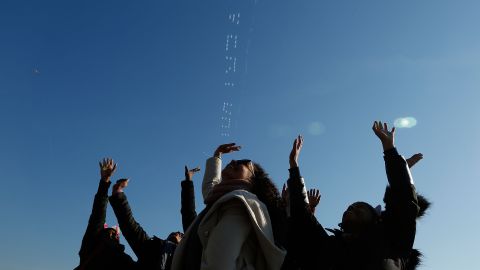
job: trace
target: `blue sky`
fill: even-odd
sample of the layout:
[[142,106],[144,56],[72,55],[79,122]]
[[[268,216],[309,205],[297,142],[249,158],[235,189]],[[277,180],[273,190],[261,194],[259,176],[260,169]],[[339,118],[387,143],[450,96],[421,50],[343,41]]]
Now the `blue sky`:
[[[0,225],[0,268],[12,270],[41,269],[73,269],[78,263],[78,252],[98,182],[98,160],[108,155],[119,163],[115,177],[128,177],[132,180],[126,191],[137,219],[149,233],[162,237],[181,228],[179,193],[184,164],[202,166],[218,144],[234,141],[244,146],[241,152],[224,158],[250,158],[262,164],[280,187],[288,176],[288,154],[295,134],[305,134],[305,144],[301,159],[301,169],[309,187],[319,187],[323,197],[316,216],[327,227],[335,227],[348,203],[360,200],[380,204],[386,183],[380,144],[369,128],[375,119],[391,122],[400,117],[415,117],[417,126],[397,131],[397,148],[405,156],[421,151],[426,158],[412,170],[418,191],[434,202],[429,215],[419,222],[415,246],[425,253],[423,269],[470,269],[475,266],[479,239],[474,230],[480,226],[478,190],[479,139],[480,32],[477,15],[480,5],[477,1],[289,1],[260,0],[256,1],[115,1],[6,1],[0,3],[0,180],[0,202],[2,214]],[[227,35],[237,35],[237,48],[226,46]],[[231,65],[226,56],[236,57],[236,72],[225,72]],[[239,25],[229,21],[229,14],[241,14]],[[112,212],[108,209],[108,224],[117,224]],[[231,104],[228,116],[222,109],[224,102]],[[201,179],[199,174],[195,180],[198,193]],[[235,83],[234,87],[225,86],[226,82]]]

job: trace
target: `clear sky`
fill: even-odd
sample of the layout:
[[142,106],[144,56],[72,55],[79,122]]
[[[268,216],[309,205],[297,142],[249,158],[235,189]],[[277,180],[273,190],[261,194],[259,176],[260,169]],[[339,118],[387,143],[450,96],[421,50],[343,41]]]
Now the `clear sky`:
[[[78,1],[42,1],[2,0],[0,4],[0,182],[0,269],[5,270],[50,269],[73,269],[79,262],[78,253],[99,179],[98,161],[107,155],[119,163],[114,178],[129,177],[131,181],[126,191],[136,218],[150,234],[165,238],[169,232],[181,229],[179,191],[185,165],[202,167],[217,145],[233,141],[244,146],[242,152],[224,158],[250,158],[262,164],[280,188],[288,176],[288,154],[295,135],[301,133],[306,139],[299,166],[308,186],[319,188],[323,196],[316,216],[327,227],[335,227],[347,205],[361,199],[375,205],[381,203],[386,182],[381,147],[370,128],[375,119],[391,122],[400,117],[415,117],[417,126],[397,130],[397,148],[405,156],[421,151],[425,158],[412,171],[418,191],[433,201],[431,212],[419,222],[415,246],[425,253],[423,269],[473,269],[477,265],[480,219],[478,211],[480,129],[478,125],[480,112],[480,32],[478,15],[480,1],[448,1],[311,0],[297,1],[252,0]],[[204,208],[200,198],[201,175],[196,175],[197,209]],[[117,224],[109,207],[107,223]]]

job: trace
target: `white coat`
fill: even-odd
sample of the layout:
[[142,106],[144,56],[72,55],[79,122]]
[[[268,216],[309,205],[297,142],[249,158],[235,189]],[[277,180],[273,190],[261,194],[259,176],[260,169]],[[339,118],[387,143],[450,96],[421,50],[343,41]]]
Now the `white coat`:
[[[174,255],[172,266],[172,270],[181,270],[183,254],[185,253],[185,244],[192,233],[197,233],[203,248],[202,255],[201,270],[248,270],[252,269],[263,270],[279,270],[282,265],[286,252],[275,245],[270,217],[266,206],[252,193],[245,190],[238,190],[227,193],[217,200],[203,217],[196,232],[192,231],[192,226],[187,230]],[[205,199],[214,186],[221,182],[221,159],[214,157],[207,160],[204,178],[202,185],[202,194]]]

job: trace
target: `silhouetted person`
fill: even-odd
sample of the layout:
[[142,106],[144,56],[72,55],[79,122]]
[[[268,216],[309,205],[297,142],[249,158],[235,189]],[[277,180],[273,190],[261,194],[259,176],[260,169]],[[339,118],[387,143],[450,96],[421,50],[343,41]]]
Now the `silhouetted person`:
[[110,203],[118,220],[120,227],[124,236],[137,257],[139,268],[143,270],[170,270],[173,255],[178,244],[184,235],[180,232],[173,232],[168,236],[166,240],[161,239],[155,236],[151,237],[147,234],[141,226],[134,218],[126,196],[122,190],[128,185],[128,179],[119,179],[112,189],[112,194],[110,198]]
[[[308,235],[305,236],[302,231],[298,231],[294,232],[293,230],[298,228],[292,228],[292,221],[290,215],[290,210],[289,195],[286,183],[284,184],[282,190],[282,198],[286,207],[285,211],[286,211],[288,217],[287,222],[288,233],[287,238],[286,248],[287,252],[285,259],[282,266],[282,270],[297,270],[301,269],[299,259],[295,257],[295,250],[291,250],[292,248],[291,243],[295,243],[299,237],[305,237],[305,239],[308,239]],[[308,206],[308,208],[311,212],[313,216],[315,210],[319,203],[321,197],[319,189],[311,189],[307,191],[305,186],[302,191],[305,202]],[[292,247],[295,248],[295,246]]]
[[[419,206],[408,163],[403,157],[399,155],[394,145],[395,128],[389,131],[387,125],[380,122],[375,122],[373,128],[374,132],[382,142],[387,176],[389,184],[385,196],[386,210],[381,212],[365,202],[356,202],[349,206],[343,215],[340,229],[333,230],[334,235],[330,236],[318,221],[304,201],[304,196],[301,191],[304,186],[298,165],[298,157],[303,144],[303,139],[300,135],[295,141],[290,157],[290,177],[288,184],[290,199],[293,232],[300,230],[308,237],[308,241],[304,241],[300,238],[293,244],[294,258],[300,258],[301,269],[311,269],[348,270],[352,269],[365,270],[393,270],[412,269],[412,255],[416,255],[413,246],[416,230],[416,221],[419,211]],[[422,157],[417,155],[412,165]]]
[[124,246],[119,243],[119,236],[116,228],[104,228],[106,216],[106,210],[108,202],[108,190],[111,183],[110,178],[113,174],[116,168],[116,164],[110,159],[105,159],[100,163],[100,170],[101,178],[97,192],[95,196],[91,214],[89,219],[87,228],[84,236],[79,254],[80,258],[80,264],[75,270],[90,270],[97,269],[112,270],[135,269],[135,263],[131,257],[124,252]]

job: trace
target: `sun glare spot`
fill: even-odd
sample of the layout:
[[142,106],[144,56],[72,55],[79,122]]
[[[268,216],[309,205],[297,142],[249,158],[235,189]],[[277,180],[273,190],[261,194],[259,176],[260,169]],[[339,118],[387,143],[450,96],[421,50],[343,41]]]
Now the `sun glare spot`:
[[417,121],[415,118],[411,117],[403,117],[401,118],[397,118],[394,122],[394,126],[397,128],[411,128],[417,125]]

